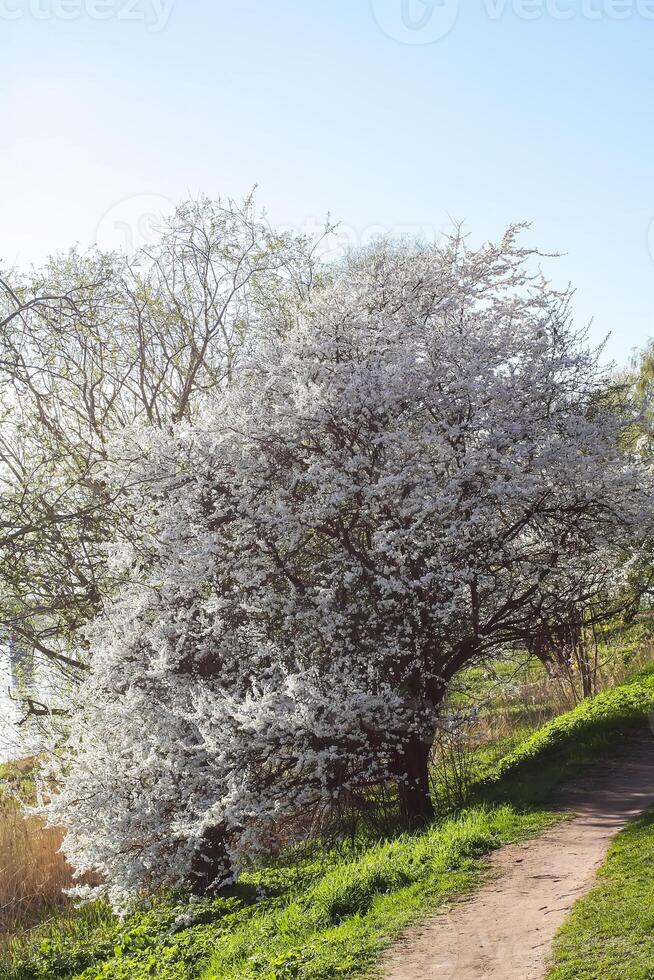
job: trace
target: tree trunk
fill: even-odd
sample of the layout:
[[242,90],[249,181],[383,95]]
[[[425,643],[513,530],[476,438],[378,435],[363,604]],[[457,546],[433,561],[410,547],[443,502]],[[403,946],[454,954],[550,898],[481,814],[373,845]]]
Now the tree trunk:
[[408,744],[403,758],[408,779],[404,779],[398,782],[398,791],[400,807],[400,815],[403,826],[409,829],[423,825],[431,821],[435,816],[433,804],[429,791],[429,780],[428,763],[431,745],[414,737]]
[[225,844],[225,835],[223,827],[212,827],[205,832],[202,838],[201,843],[192,861],[191,874],[191,890],[194,896],[202,897],[216,893],[222,886],[230,875],[230,863]]

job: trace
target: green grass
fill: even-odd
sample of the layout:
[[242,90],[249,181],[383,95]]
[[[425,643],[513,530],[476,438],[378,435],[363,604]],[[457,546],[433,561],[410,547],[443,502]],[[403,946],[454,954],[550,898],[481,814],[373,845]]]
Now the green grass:
[[35,796],[35,776],[37,761],[35,757],[28,757],[23,759],[15,760],[0,764],[0,805],[16,805],[18,800],[28,803],[33,803]]
[[372,963],[376,955],[402,928],[430,909],[477,883],[486,867],[478,858],[503,844],[533,834],[550,825],[555,818],[546,813],[517,814],[510,806],[493,810],[477,809],[420,834],[377,846],[357,860],[340,863],[305,893],[298,896],[283,910],[255,917],[246,929],[227,937],[217,948],[202,980],[299,978],[321,980],[333,977],[350,977]]
[[355,977],[373,969],[381,951],[406,926],[481,881],[487,868],[482,856],[506,843],[538,833],[555,819],[543,803],[554,785],[579,766],[593,761],[624,736],[640,728],[654,703],[654,673],[645,672],[626,684],[597,696],[532,733],[498,761],[494,752],[484,748],[475,764],[477,777],[468,808],[416,834],[400,836],[390,841],[359,845],[357,852],[314,850],[313,856],[288,856],[270,867],[246,872],[229,894],[194,904],[190,920],[188,903],[163,898],[119,923],[99,904],[51,923],[14,942],[0,961],[0,980],[143,980],[152,976],[165,980],[310,980]]
[[554,964],[548,975],[548,980],[651,980],[654,976],[654,811],[650,811],[619,834],[609,851],[606,863],[599,873],[599,883],[588,895],[576,903],[571,915],[557,937],[554,954]]
[[[176,921],[189,907],[169,900],[134,915],[123,925],[96,911],[94,920],[87,911],[78,921],[70,919],[63,933],[54,931],[14,950],[14,961],[0,968],[0,977],[15,980],[52,980],[69,976],[89,980],[137,980],[155,976],[161,980],[236,978],[307,978],[351,977],[372,964],[380,949],[408,923],[477,883],[486,869],[481,856],[499,846],[537,833],[557,818],[545,812],[520,813],[507,806],[490,809],[481,806],[417,835],[408,835],[369,847],[363,854],[348,858],[322,854],[321,859],[246,874],[231,895],[195,904],[191,923]],[[256,890],[266,895],[257,901]]]

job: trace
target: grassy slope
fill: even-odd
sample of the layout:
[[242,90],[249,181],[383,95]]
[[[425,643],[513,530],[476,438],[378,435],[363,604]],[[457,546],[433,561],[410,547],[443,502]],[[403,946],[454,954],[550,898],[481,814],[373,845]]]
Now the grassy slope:
[[[166,980],[203,976],[209,978],[323,978],[352,976],[370,964],[383,945],[404,926],[426,910],[473,886],[485,872],[481,855],[508,842],[533,834],[552,823],[552,816],[543,812],[521,814],[508,807],[477,808],[419,834],[372,846],[358,856],[349,858],[325,855],[321,859],[244,875],[239,889],[228,897],[196,903],[191,923],[176,920],[189,907],[166,902],[131,917],[122,928],[100,913],[69,919],[63,935],[59,928],[16,955],[13,965],[0,967],[0,977],[24,980],[83,976],[85,980],[134,980],[153,976]],[[265,888],[268,897],[256,902],[255,888]],[[210,956],[212,966],[204,972],[201,965]]]
[[476,797],[488,802],[495,800],[510,801],[516,805],[534,805],[548,799],[554,786],[586,765],[592,765],[598,758],[616,748],[625,735],[644,728],[649,715],[654,709],[654,667],[650,667],[628,683],[603,692],[540,727],[481,776],[475,788]]
[[552,817],[545,813],[519,814],[508,806],[490,810],[479,808],[418,835],[375,847],[360,859],[337,865],[311,889],[297,897],[286,909],[256,917],[248,929],[235,933],[218,946],[203,980],[226,980],[230,978],[325,978],[351,976],[373,961],[374,956],[405,925],[457,893],[476,884],[486,867],[478,858],[496,847],[537,832],[552,823]]
[[[401,928],[478,881],[484,872],[483,854],[507,842],[538,832],[553,819],[546,811],[534,808],[558,781],[580,764],[590,762],[628,731],[641,726],[654,703],[654,675],[646,673],[631,683],[602,694],[542,727],[496,765],[485,770],[467,812],[436,825],[422,833],[367,847],[355,855],[330,854],[245,875],[231,895],[195,905],[192,921],[179,919],[186,907],[167,901],[133,915],[121,926],[99,907],[36,931],[29,941],[17,943],[0,971],[0,980],[54,980],[58,978],[133,980],[156,976],[162,980],[245,980],[249,978],[312,980],[360,975]],[[487,806],[507,800],[517,805]]]
[[584,898],[577,902],[570,917],[559,934],[555,947],[554,965],[548,975],[548,980],[650,980],[654,975],[654,810],[650,812],[623,831],[613,843],[604,866],[599,874],[599,884]]

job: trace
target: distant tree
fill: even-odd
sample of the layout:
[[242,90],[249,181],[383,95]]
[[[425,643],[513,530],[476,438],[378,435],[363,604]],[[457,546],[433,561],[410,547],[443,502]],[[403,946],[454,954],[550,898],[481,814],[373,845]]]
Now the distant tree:
[[[283,332],[292,318],[292,307],[310,291],[314,270],[312,247],[301,238],[279,234],[257,215],[252,199],[243,203],[204,200],[183,204],[162,230],[160,242],[130,257],[96,252],[59,256],[32,276],[6,275],[0,281],[2,331],[0,335],[0,628],[14,636],[26,654],[36,654],[76,681],[87,664],[80,627],[98,612],[103,598],[116,585],[106,568],[105,545],[119,527],[129,538],[130,515],[120,487],[107,488],[102,473],[112,436],[134,424],[167,430],[179,420],[194,418],[207,395],[226,389],[238,371],[242,352],[270,324]],[[47,715],[49,706],[32,699],[29,710]]]
[[68,755],[60,761],[61,791],[49,808],[50,819],[67,829],[64,851],[80,873],[100,869],[106,890],[117,904],[143,887],[191,881],[198,892],[218,886],[243,857],[273,847],[278,832],[299,816],[299,834],[336,802],[361,799],[383,784],[395,782],[406,827],[432,817],[427,760],[439,711],[451,678],[464,667],[526,644],[565,609],[616,589],[650,527],[651,479],[642,462],[626,457],[618,442],[627,423],[619,395],[603,399],[608,377],[568,321],[567,298],[527,272],[532,255],[518,246],[513,228],[500,243],[471,252],[459,235],[440,247],[379,246],[345,264],[330,285],[315,291],[292,330],[267,332],[220,405],[169,432],[135,431],[113,451],[114,480],[129,492],[140,531],[137,547],[115,546],[113,560],[129,581],[90,630],[93,670],[81,689]]

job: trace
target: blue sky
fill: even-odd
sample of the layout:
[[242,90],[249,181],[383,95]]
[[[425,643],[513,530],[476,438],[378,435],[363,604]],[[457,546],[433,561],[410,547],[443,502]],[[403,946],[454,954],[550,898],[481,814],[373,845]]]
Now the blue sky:
[[623,362],[653,334],[654,257],[654,143],[653,0],[459,0],[257,0],[0,0],[0,257],[3,264],[39,262],[46,253],[79,242],[130,246],[148,235],[148,216],[191,194],[242,195],[257,182],[259,199],[273,221],[311,232],[329,212],[344,223],[343,240],[356,244],[381,230],[438,235],[453,220],[464,220],[474,242],[497,235],[513,220],[533,223],[524,241],[564,255],[547,266],[557,283],[576,285],[575,314],[580,323],[594,318],[593,338],[610,333],[609,356]]

